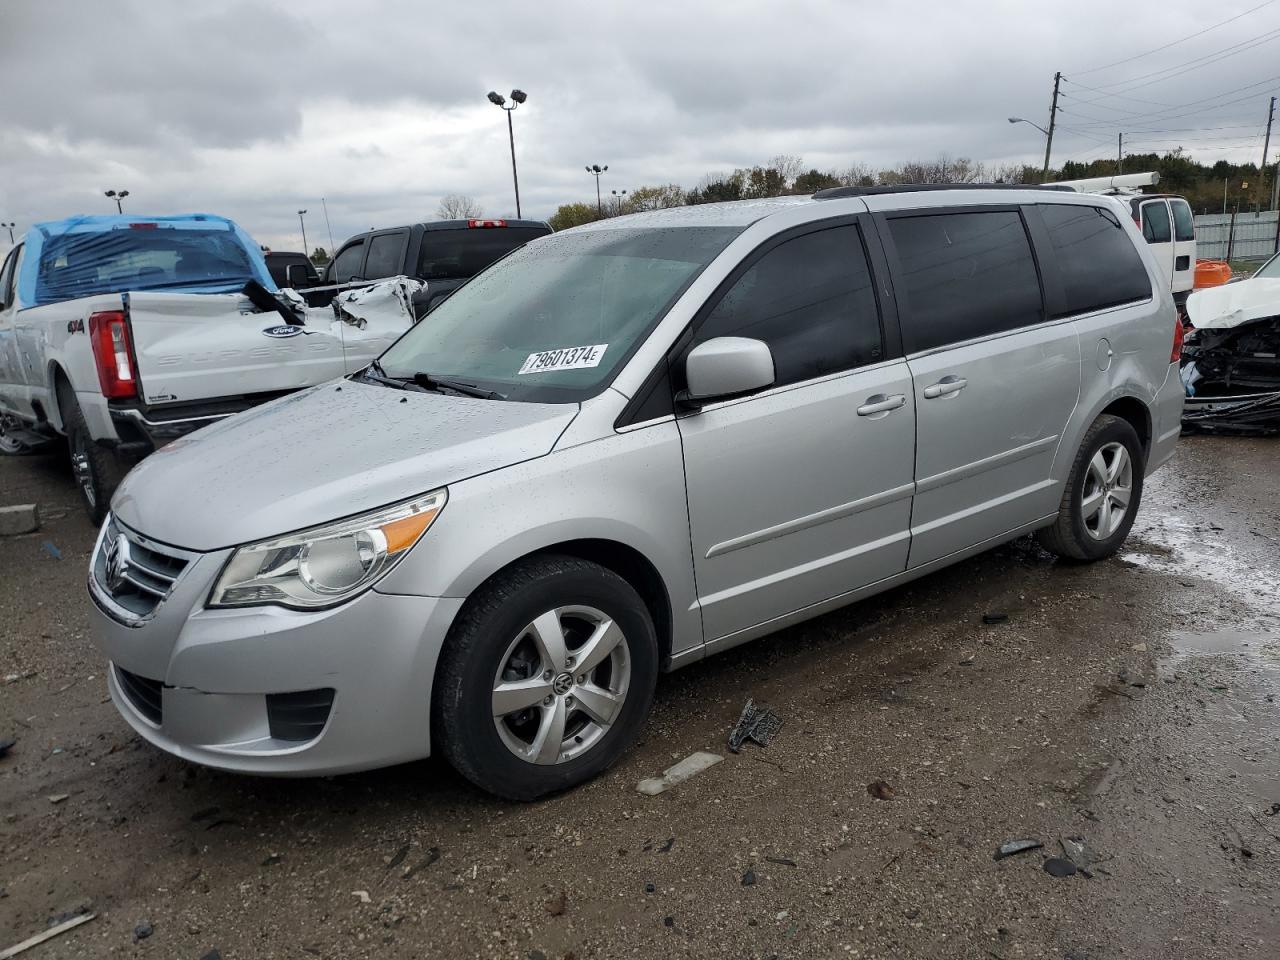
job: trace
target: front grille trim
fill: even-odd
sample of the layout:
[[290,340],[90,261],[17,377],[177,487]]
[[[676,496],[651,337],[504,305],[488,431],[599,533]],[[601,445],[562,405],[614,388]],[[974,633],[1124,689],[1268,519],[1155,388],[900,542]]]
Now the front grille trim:
[[[161,604],[169,597],[199,554],[155,542],[108,515],[100,532],[94,552],[90,575],[91,592],[111,617],[135,627],[154,616]],[[119,551],[119,538],[122,534],[128,545],[128,561],[120,576],[121,582],[112,589],[108,572]]]

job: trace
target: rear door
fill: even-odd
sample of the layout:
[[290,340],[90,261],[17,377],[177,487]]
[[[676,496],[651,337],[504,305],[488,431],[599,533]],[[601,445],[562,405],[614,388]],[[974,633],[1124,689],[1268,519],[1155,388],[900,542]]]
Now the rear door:
[[1183,198],[1171,198],[1169,202],[1172,215],[1174,235],[1172,289],[1175,293],[1184,294],[1190,292],[1194,286],[1194,278],[1197,256],[1193,213],[1188,203]]
[[687,349],[716,336],[739,336],[763,340],[773,350],[775,385],[752,395],[715,402],[680,418],[695,573],[706,639],[712,643],[902,571],[907,559],[914,450],[914,414],[906,363],[886,348],[860,227],[848,223],[811,227],[771,241],[749,258],[710,301]]
[[296,389],[336,378],[344,373],[343,323],[333,320],[305,326],[288,325],[279,313],[256,312],[241,294],[198,295],[154,292],[129,294],[130,327],[142,399],[150,406]]
[[[1172,221],[1168,203],[1163,197],[1141,202],[1139,206],[1140,223],[1144,238],[1150,247],[1159,267],[1166,286],[1172,289],[1175,270],[1175,248]],[[1193,272],[1195,264],[1190,264]]]
[[916,489],[912,515],[909,567],[919,567],[1053,513],[1055,492],[1050,473],[1055,452],[1079,394],[1080,347],[1070,322],[1048,322],[1037,267],[1023,215],[1017,207],[970,207],[886,214],[883,221],[904,346],[913,381],[917,426],[915,468]]

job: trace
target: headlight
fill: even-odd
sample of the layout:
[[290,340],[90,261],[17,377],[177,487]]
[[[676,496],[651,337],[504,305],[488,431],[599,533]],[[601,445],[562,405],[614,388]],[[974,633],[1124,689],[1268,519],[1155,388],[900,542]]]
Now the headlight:
[[303,609],[334,606],[364,591],[396,565],[427,530],[446,502],[446,491],[441,489],[395,506],[274,539],[240,547],[233,554],[214,587],[207,605],[214,607],[239,607],[270,604]]

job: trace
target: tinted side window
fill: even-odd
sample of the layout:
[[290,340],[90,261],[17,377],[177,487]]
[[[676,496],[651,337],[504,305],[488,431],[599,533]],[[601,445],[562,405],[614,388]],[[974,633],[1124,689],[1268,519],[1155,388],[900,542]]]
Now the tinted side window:
[[1173,214],[1175,239],[1180,242],[1185,241],[1191,241],[1195,239],[1194,226],[1194,218],[1190,208],[1186,201],[1179,199],[1173,199],[1171,205]]
[[358,275],[362,265],[364,250],[364,240],[344,248],[338,255],[333,265],[333,272],[332,276],[335,283],[344,283],[348,281],[354,276]]
[[375,236],[369,241],[369,252],[365,267],[364,278],[372,280],[398,275],[402,272],[403,262],[403,250],[407,234],[402,232]]
[[773,352],[777,386],[792,383],[878,361],[882,355],[882,339],[875,293],[858,228],[852,225],[830,228],[785,241],[767,252],[734,283],[712,310],[698,331],[698,343],[720,336],[748,337],[765,341]]
[[1151,297],[1150,280],[1142,260],[1117,216],[1109,210],[1091,206],[1058,204],[1039,206],[1049,234],[1063,285],[1066,303],[1063,315],[1076,314]]
[[889,228],[897,252],[901,273],[896,279],[905,352],[909,353],[1036,324],[1043,319],[1041,289],[1030,245],[1020,214],[1013,211],[980,212],[906,217],[889,220]]
[[1164,201],[1156,201],[1143,204],[1141,208],[1143,234],[1148,243],[1162,243],[1171,242],[1172,236],[1168,208]]

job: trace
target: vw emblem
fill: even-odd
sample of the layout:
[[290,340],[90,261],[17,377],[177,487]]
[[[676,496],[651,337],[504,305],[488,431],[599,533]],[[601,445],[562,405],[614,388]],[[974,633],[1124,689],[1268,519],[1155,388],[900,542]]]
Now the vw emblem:
[[107,554],[106,561],[106,585],[109,591],[114,594],[119,592],[126,584],[126,576],[130,562],[130,547],[128,539],[122,534],[118,534]]
[[574,680],[571,674],[566,672],[559,675],[554,679],[552,687],[555,694],[560,695],[565,695],[574,687]]

